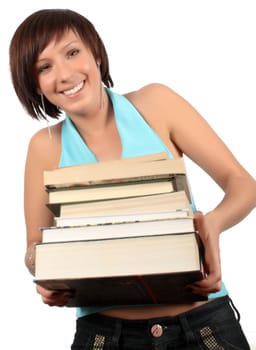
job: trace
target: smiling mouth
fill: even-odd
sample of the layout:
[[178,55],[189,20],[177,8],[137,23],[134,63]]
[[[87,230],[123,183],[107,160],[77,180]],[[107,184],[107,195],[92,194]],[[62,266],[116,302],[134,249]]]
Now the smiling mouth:
[[84,85],[84,81],[83,81],[76,86],[69,90],[67,90],[63,91],[63,94],[67,96],[69,96],[73,95],[79,91],[81,90]]

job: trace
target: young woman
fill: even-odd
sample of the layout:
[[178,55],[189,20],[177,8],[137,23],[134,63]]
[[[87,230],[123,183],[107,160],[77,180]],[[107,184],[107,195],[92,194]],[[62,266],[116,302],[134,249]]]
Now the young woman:
[[[56,120],[64,111],[65,119],[50,127],[41,129],[31,139],[27,155],[25,174],[25,213],[27,232],[27,249],[25,261],[30,273],[34,273],[33,245],[41,240],[39,227],[53,225],[53,216],[46,206],[48,199],[43,184],[43,172],[57,167],[117,159],[158,152],[165,150],[173,158],[186,155],[209,174],[224,192],[223,200],[205,215],[195,212],[195,222],[204,245],[207,270],[207,278],[191,286],[194,292],[209,296],[209,301],[201,302],[152,306],[114,306],[79,308],[77,312],[77,328],[72,349],[215,349],[250,349],[239,323],[239,316],[230,299],[221,278],[221,268],[219,248],[219,237],[222,232],[241,221],[256,206],[256,182],[239,163],[207,123],[189,103],[169,88],[160,84],[151,84],[121,96],[110,89],[113,85],[109,70],[108,57],[103,43],[93,25],[81,15],[69,10],[50,9],[37,11],[24,20],[17,29],[10,44],[10,63],[13,85],[20,101],[30,115],[37,119],[50,117]],[[64,306],[70,297],[69,293],[59,293],[37,286],[37,292],[41,294],[43,302],[49,305]]]

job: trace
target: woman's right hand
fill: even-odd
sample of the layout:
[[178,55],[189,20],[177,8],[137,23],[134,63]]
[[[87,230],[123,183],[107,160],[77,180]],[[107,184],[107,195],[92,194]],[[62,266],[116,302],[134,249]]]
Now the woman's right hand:
[[36,289],[37,293],[41,295],[42,300],[44,304],[46,304],[50,306],[57,306],[62,307],[60,306],[65,306],[68,302],[73,296],[72,290],[68,291],[70,290],[63,291],[51,290],[46,289],[39,285],[36,285]]

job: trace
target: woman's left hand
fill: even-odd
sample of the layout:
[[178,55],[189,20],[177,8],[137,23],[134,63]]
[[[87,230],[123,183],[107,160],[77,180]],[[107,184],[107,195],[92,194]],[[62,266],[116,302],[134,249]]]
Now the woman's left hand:
[[200,212],[196,212],[194,216],[196,230],[197,230],[203,244],[204,248],[205,270],[206,274],[206,278],[193,284],[189,286],[192,289],[193,293],[207,296],[208,294],[219,291],[221,288],[221,266],[220,257],[219,236],[219,232],[214,232],[210,224],[207,219],[207,215],[205,216]]

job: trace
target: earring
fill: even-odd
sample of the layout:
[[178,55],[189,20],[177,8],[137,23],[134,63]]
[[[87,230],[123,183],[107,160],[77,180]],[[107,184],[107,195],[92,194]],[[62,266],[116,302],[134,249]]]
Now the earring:
[[42,109],[44,118],[46,120],[47,124],[48,133],[50,140],[52,137],[51,129],[49,123],[49,122],[47,118],[45,107],[44,99],[44,95],[42,94],[40,94],[41,102]]
[[97,62],[98,74],[99,74],[100,88],[100,108],[103,109],[104,107],[105,102],[104,97],[104,87],[102,81],[100,67],[100,62]]

